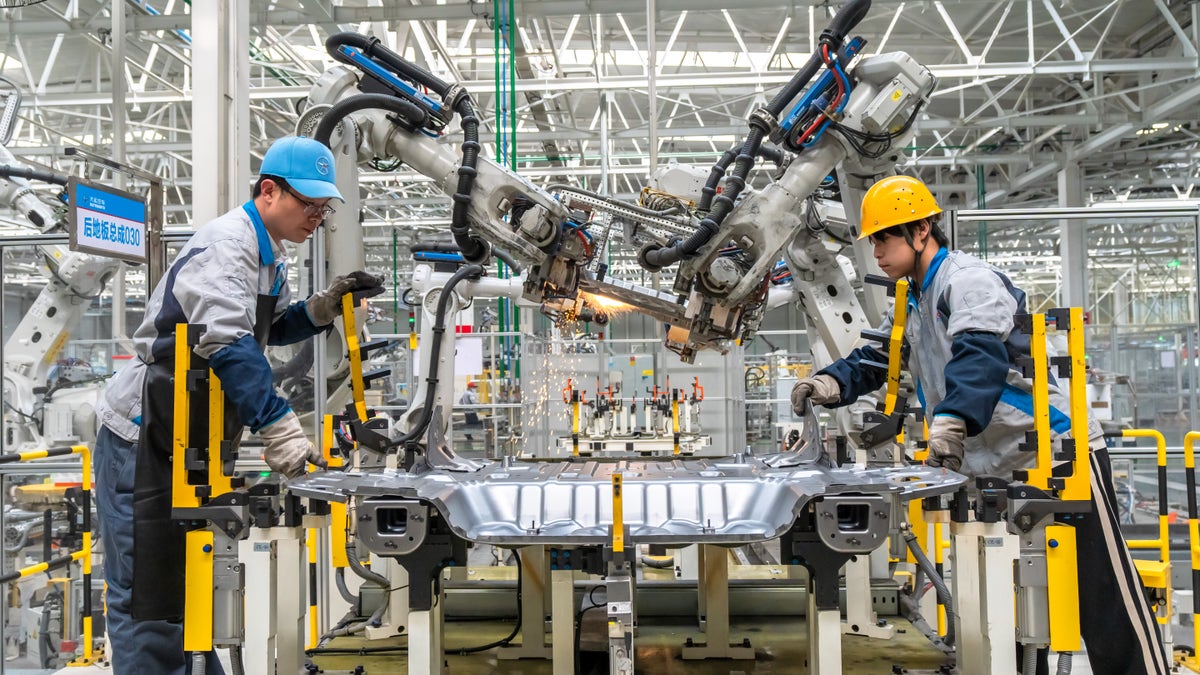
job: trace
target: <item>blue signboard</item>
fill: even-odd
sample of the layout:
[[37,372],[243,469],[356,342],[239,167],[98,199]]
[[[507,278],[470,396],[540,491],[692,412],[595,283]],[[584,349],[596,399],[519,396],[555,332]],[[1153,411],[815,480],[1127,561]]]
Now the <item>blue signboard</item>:
[[68,195],[70,223],[70,249],[134,262],[147,262],[146,229],[147,211],[145,202],[131,193],[91,183],[72,176],[68,183]]

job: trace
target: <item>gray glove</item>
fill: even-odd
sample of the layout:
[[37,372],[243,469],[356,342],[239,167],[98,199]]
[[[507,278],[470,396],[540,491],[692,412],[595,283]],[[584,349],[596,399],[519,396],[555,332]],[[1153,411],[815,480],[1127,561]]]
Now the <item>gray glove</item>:
[[349,274],[335,277],[327,289],[313,294],[305,302],[305,307],[311,321],[318,327],[328,325],[338,318],[342,312],[342,297],[347,293],[356,293],[363,297],[373,297],[384,292],[382,276],[370,274],[364,271],[356,271]]
[[799,380],[791,391],[791,402],[794,412],[798,415],[804,415],[804,405],[806,401],[810,401],[815,405],[824,405],[840,402],[840,386],[835,378],[827,374],[819,374],[812,377]]
[[957,472],[961,470],[964,456],[964,442],[967,435],[965,421],[955,416],[942,414],[935,416],[929,430],[929,453],[926,462],[929,466],[940,467]]
[[323,456],[313,445],[305,434],[295,413],[289,410],[281,419],[259,430],[259,435],[265,443],[264,459],[270,468],[291,478],[304,474],[306,462],[311,463],[321,468],[327,468],[327,463]]

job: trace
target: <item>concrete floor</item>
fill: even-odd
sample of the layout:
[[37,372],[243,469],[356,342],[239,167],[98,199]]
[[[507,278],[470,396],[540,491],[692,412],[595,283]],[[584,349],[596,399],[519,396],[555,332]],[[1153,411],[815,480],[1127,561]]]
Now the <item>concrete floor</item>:
[[[738,620],[733,623],[732,635],[749,637],[757,657],[752,661],[684,661],[680,658],[681,646],[688,637],[703,638],[695,628],[672,621],[645,619],[640,623],[637,640],[636,665],[638,672],[661,674],[687,673],[691,674],[774,673],[798,675],[807,671],[807,643],[805,621],[799,618],[768,617],[761,620]],[[940,653],[904,622],[899,622],[897,637],[886,642],[854,637],[843,637],[844,674],[891,673],[894,664],[912,670],[935,671],[945,661]],[[505,661],[498,658],[495,650],[469,656],[453,655],[453,648],[486,643],[503,637],[511,631],[511,623],[495,621],[447,623],[445,640],[450,673],[476,675],[496,673],[528,675],[551,675],[552,667],[549,661]],[[327,672],[352,672],[359,664],[371,675],[408,672],[404,653],[386,655],[314,656],[314,662]],[[600,651],[605,622],[599,612],[592,612],[585,620],[581,661],[583,675],[608,673],[607,655]],[[330,646],[355,649],[367,645],[361,640],[345,638],[333,642]],[[406,642],[402,637],[369,646],[401,646]]]

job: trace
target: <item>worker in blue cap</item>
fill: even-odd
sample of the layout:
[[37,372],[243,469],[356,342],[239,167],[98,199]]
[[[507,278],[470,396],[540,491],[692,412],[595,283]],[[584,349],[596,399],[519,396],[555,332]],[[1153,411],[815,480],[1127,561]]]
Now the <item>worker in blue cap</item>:
[[[287,401],[275,391],[264,347],[299,342],[326,330],[341,313],[341,296],[352,291],[368,296],[382,292],[382,278],[361,271],[335,278],[329,287],[300,302],[291,302],[284,242],[303,243],[335,210],[334,200],[344,201],[335,183],[334,158],[326,145],[304,137],[286,137],[275,142],[265,153],[251,200],[200,227],[175,259],[147,301],[145,318],[133,336],[138,359],[112,378],[95,411],[101,424],[94,453],[101,535],[104,543],[108,630],[115,674],[184,675],[189,661],[183,650],[184,528],[171,518],[172,384],[176,323],[201,324],[206,328],[194,350],[221,380],[227,400],[227,417],[235,417],[237,431],[225,437],[237,439],[244,424],[264,442],[264,459],[271,469],[292,478],[304,472],[307,464],[325,465]],[[207,659],[209,673],[221,672],[215,657]]]

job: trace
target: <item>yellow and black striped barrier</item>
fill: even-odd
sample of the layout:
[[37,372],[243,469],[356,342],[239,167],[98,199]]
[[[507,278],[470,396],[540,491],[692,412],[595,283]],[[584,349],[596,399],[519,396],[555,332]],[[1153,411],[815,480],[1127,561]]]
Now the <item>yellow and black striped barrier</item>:
[[[1189,544],[1192,578],[1193,602],[1193,616],[1200,616],[1200,520],[1198,520],[1195,466],[1195,445],[1200,439],[1200,432],[1192,431],[1186,434],[1184,439],[1186,483],[1188,503],[1188,522]],[[1193,620],[1193,645],[1200,645],[1200,622]]]
[[93,649],[91,589],[92,559],[91,481],[92,465],[91,450],[86,444],[5,454],[0,455],[0,465],[77,454],[81,456],[82,487],[81,491],[82,509],[82,550],[10,572],[0,576],[0,583],[7,583],[64,566],[74,561],[82,561],[82,569],[84,593],[82,610],[83,652],[81,657],[70,662],[71,667],[92,665],[94,661]]
[[1151,539],[1126,539],[1127,546],[1132,550],[1158,550],[1158,560],[1134,560],[1134,564],[1141,580],[1149,592],[1154,595],[1159,604],[1155,612],[1157,622],[1163,626],[1170,620],[1171,570],[1169,547],[1169,520],[1167,486],[1167,458],[1165,437],[1160,432],[1150,429],[1126,429],[1121,432],[1122,438],[1147,438],[1155,441],[1158,494],[1158,536]]

